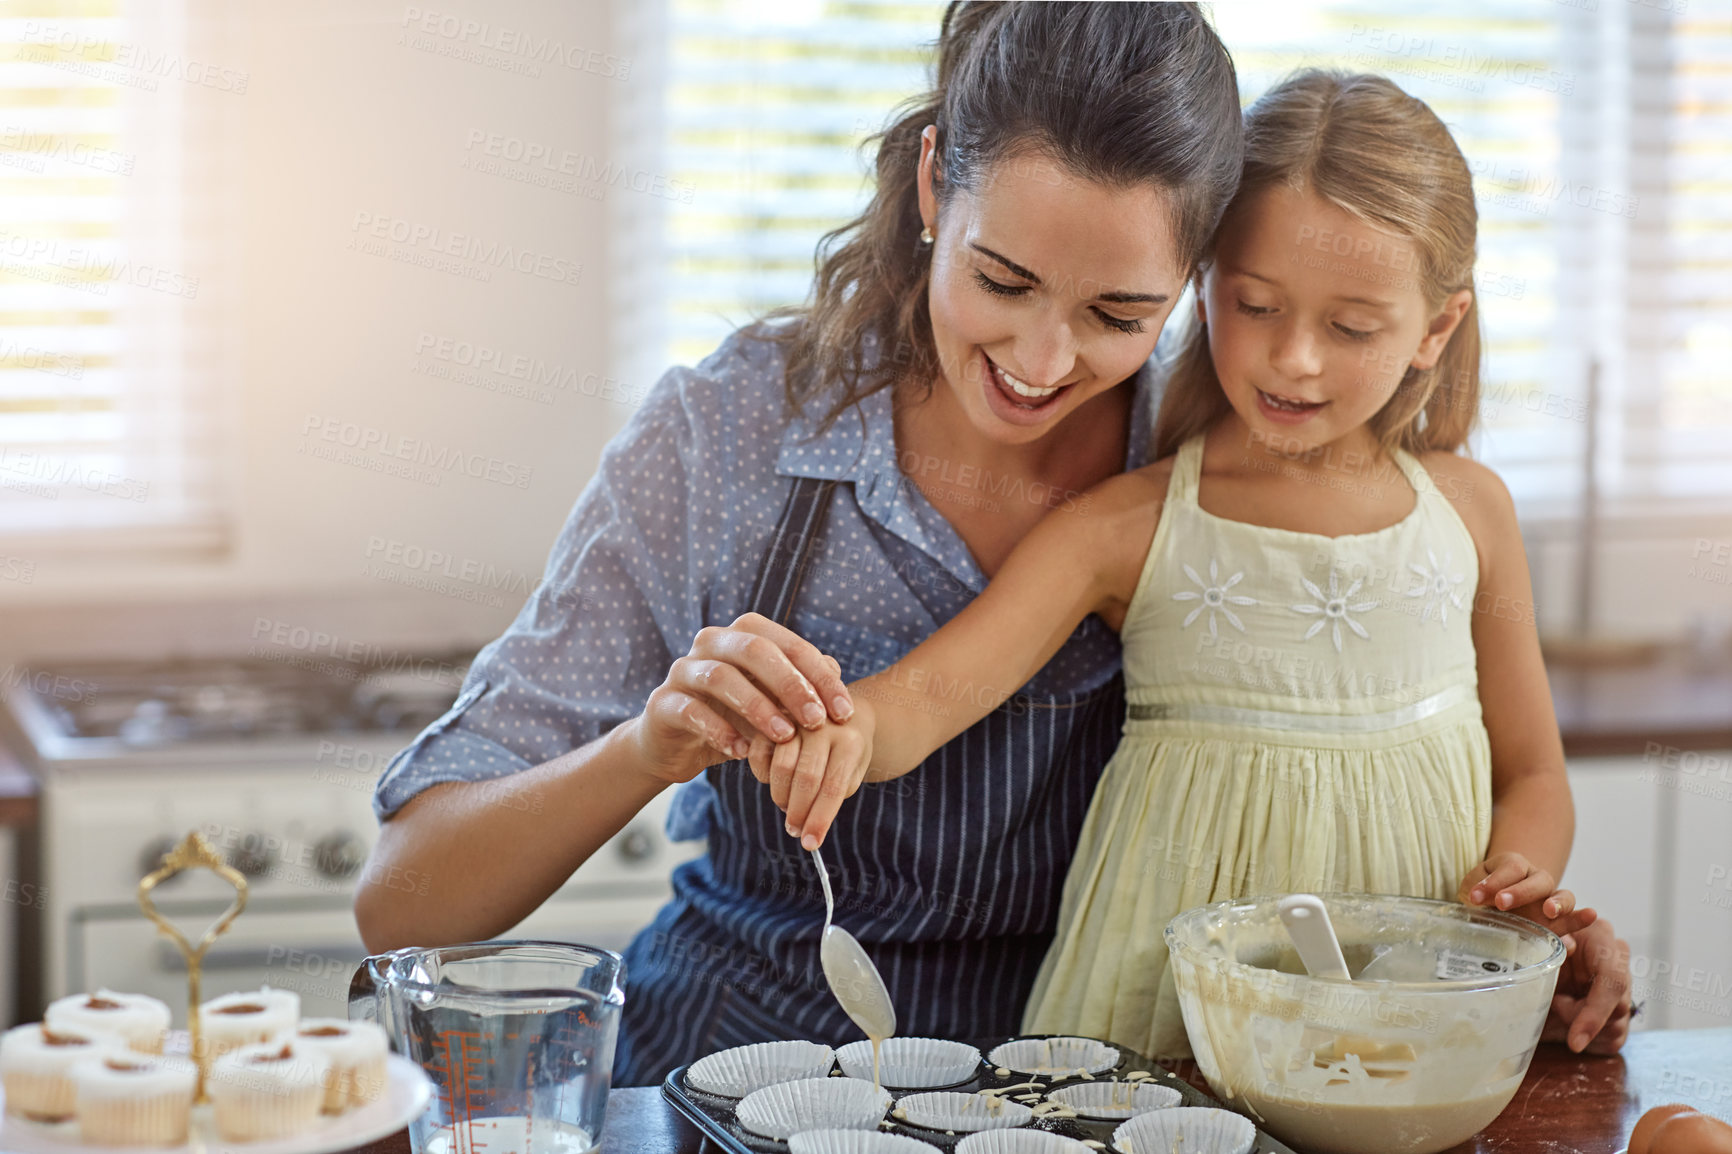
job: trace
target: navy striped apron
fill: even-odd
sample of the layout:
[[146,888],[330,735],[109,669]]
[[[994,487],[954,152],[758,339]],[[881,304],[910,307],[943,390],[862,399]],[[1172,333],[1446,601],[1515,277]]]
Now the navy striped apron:
[[[971,1037],[1017,1032],[1026,999],[1051,938],[1064,878],[1095,785],[1119,738],[1124,716],[1122,673],[1087,691],[1013,697],[899,780],[867,784],[845,804],[822,849],[836,897],[836,921],[862,941],[886,980],[902,1036]],[[828,992],[817,957],[824,907],[814,862],[784,830],[784,816],[743,761],[710,768],[709,854],[674,870],[674,898],[627,949],[627,995],[614,1071],[615,1086],[655,1084],[673,1068],[719,1049],[767,1040],[810,1039],[836,1046],[863,1036]],[[794,607],[837,482],[797,477],[763,558],[749,604],[754,610],[799,630]],[[849,680],[884,667],[884,654],[834,653]],[[934,620],[948,620],[970,596],[952,580],[953,597],[934,609]],[[1084,628],[1106,629],[1092,617]]]

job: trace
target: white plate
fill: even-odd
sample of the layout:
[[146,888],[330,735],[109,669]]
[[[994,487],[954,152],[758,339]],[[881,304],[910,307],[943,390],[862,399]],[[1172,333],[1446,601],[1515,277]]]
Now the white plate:
[[[422,1113],[431,1100],[433,1086],[419,1066],[395,1054],[387,1055],[387,1085],[380,1100],[335,1116],[322,1115],[311,1128],[293,1137],[253,1142],[229,1142],[217,1136],[212,1105],[195,1106],[192,1112],[189,1144],[176,1147],[137,1146],[101,1147],[79,1144],[76,1121],[44,1125],[8,1115],[0,1117],[0,1150],[10,1154],[329,1154],[353,1149],[397,1132]],[[5,1103],[0,1089],[0,1109]]]

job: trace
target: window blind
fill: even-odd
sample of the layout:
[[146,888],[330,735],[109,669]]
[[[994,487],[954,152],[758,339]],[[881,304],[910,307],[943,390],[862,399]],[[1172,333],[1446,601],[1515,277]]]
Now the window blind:
[[1732,293],[1732,4],[1713,2],[1630,7],[1630,89],[1636,122],[1630,172],[1643,197],[1629,259],[1627,303],[1630,373],[1626,408],[1628,443],[1621,465],[1627,490],[1679,502],[1732,492]]
[[712,350],[735,326],[769,307],[804,300],[812,279],[814,248],[821,234],[855,216],[869,197],[869,159],[857,151],[865,137],[881,128],[891,107],[926,88],[931,51],[944,10],[943,3],[854,0],[844,3],[670,0],[665,159],[674,178],[694,189],[689,203],[666,206],[666,234],[671,264],[666,351],[669,362],[692,363]]
[[223,119],[208,103],[244,94],[245,72],[194,44],[187,6],[178,0],[35,0],[0,23],[0,533],[12,540],[112,545],[210,544],[219,535],[220,409],[214,348],[213,255],[222,250],[219,136],[209,129]]
[[[1732,22],[1726,3],[1620,3],[1592,1],[1467,0],[1445,12],[1344,0],[1221,0],[1210,12],[1237,65],[1246,103],[1295,67],[1310,65],[1383,73],[1429,104],[1450,127],[1470,163],[1480,215],[1478,282],[1486,353],[1481,428],[1472,449],[1505,478],[1527,519],[1570,518],[1580,509],[1590,419],[1597,434],[1596,480],[1609,510],[1732,497],[1732,457],[1722,449],[1732,409],[1732,87]],[[712,0],[665,0],[666,69],[660,137],[672,178],[694,187],[690,203],[659,206],[665,274],[660,363],[696,361],[754,311],[805,298],[818,235],[856,213],[869,191],[856,147],[900,99],[923,88],[943,5],[859,1],[778,5]]]

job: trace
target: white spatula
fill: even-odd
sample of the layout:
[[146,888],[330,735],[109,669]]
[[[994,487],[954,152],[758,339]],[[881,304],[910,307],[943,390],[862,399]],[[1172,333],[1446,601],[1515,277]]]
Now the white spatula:
[[1295,893],[1280,900],[1277,909],[1299,956],[1309,975],[1313,977],[1352,980],[1324,904],[1316,895]]

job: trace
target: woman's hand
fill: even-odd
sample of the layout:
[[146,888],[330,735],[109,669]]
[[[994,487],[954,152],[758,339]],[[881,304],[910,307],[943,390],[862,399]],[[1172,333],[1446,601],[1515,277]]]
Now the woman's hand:
[[698,632],[687,655],[675,660],[664,682],[651,693],[641,716],[633,720],[637,750],[646,772],[670,782],[689,781],[709,765],[749,755],[751,738],[762,736],[780,744],[798,733],[790,718],[809,728],[823,726],[828,718],[843,722],[853,715],[853,701],[840,675],[840,665],[793,632],[758,613],[746,613],[726,627],[706,627]]
[[1542,1041],[1565,1041],[1572,1051],[1605,1054],[1616,1053],[1626,1041],[1633,1016],[1628,943],[1617,938],[1610,922],[1599,920],[1574,934],[1575,946],[1561,969],[1547,1021],[1542,1032]]
[[787,833],[800,838],[806,850],[819,849],[844,800],[855,793],[865,779],[872,760],[875,714],[864,698],[849,722],[825,725],[777,745],[759,736],[751,741],[748,759],[755,778],[771,786],[773,802],[785,811]]

